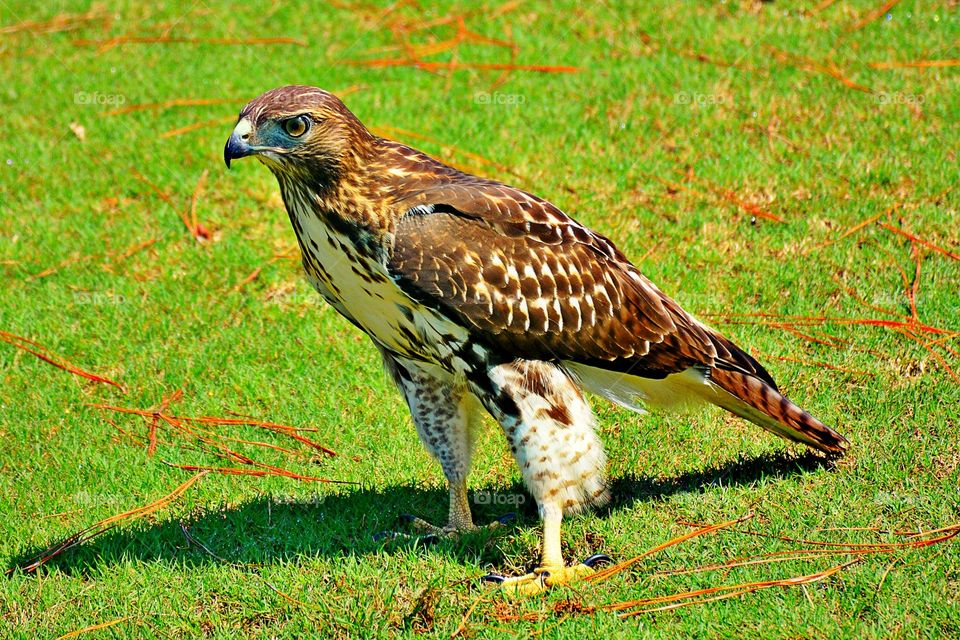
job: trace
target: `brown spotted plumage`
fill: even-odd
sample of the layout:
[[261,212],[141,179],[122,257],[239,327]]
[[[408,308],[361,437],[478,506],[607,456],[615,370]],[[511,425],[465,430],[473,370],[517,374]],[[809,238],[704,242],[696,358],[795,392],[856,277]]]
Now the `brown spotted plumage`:
[[606,500],[605,458],[582,387],[638,411],[645,405],[673,406],[699,400],[716,404],[771,431],[828,453],[843,452],[846,439],[789,401],[758,361],[688,314],[639,272],[610,240],[581,225],[547,201],[513,187],[460,172],[410,147],[372,135],[335,96],[314,87],[290,86],[267,92],[246,106],[224,151],[225,161],[255,154],[276,176],[302,251],[304,270],[323,297],[375,342],[408,404],[422,441],[439,461],[450,486],[450,522],[444,532],[473,528],[466,497],[475,404],[501,423],[526,483],[544,516],[544,568],[514,583],[525,590],[579,575],[583,569],[564,569],[559,550],[560,516]]

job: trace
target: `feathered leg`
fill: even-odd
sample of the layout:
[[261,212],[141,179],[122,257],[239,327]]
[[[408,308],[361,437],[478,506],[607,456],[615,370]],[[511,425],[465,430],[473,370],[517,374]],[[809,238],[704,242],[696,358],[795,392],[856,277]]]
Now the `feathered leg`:
[[526,485],[536,499],[543,524],[542,564],[531,574],[515,578],[489,577],[512,591],[525,594],[537,592],[550,585],[568,582],[593,572],[589,565],[582,564],[566,567],[561,553],[561,521],[564,513],[575,513],[589,506],[601,504],[608,499],[605,475],[606,457],[601,443],[594,430],[594,417],[582,393],[562,369],[551,363],[535,361],[518,361],[491,368],[488,373],[489,386],[479,385],[475,392],[487,408],[502,425]]
[[[463,383],[458,385],[453,377],[443,377],[419,368],[410,363],[401,363],[388,354],[384,354],[385,364],[406,400],[419,436],[429,453],[439,462],[448,483],[449,495],[449,517],[445,527],[437,527],[417,517],[405,516],[410,524],[421,533],[451,538],[459,533],[477,529],[473,522],[467,494],[467,479],[470,469],[473,441],[472,433],[476,422],[479,408]],[[491,526],[499,526],[505,518]]]

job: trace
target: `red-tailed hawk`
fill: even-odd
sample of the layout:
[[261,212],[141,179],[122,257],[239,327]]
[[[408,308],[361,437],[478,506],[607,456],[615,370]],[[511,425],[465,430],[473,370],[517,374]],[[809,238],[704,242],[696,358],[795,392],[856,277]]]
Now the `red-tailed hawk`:
[[478,404],[499,422],[544,522],[542,566],[529,575],[501,580],[508,587],[527,593],[589,573],[587,565],[566,567],[560,552],[561,516],[608,500],[604,453],[583,388],[637,411],[644,405],[670,406],[698,400],[716,404],[774,433],[830,454],[842,453],[848,441],[783,396],[768,372],[751,356],[689,314],[652,284],[609,240],[578,223],[546,200],[509,186],[455,170],[410,147],[372,135],[336,96],[314,87],[290,86],[271,90],[246,105],[225,147],[225,162],[253,154],[274,173],[300,246],[306,275],[324,298],[373,341],[407,402],[421,440],[442,467],[451,491],[447,534],[474,528],[466,493],[472,446],[471,427]]

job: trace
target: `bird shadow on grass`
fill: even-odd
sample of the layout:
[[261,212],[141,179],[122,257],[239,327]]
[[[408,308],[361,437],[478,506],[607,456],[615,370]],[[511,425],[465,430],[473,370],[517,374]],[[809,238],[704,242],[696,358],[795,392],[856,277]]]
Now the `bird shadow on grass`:
[[[329,495],[319,495],[311,500],[286,500],[268,495],[236,506],[201,509],[184,518],[112,530],[54,557],[44,564],[39,573],[57,571],[67,574],[87,575],[106,565],[135,561],[164,562],[185,567],[214,563],[254,567],[315,557],[337,558],[349,563],[372,553],[401,553],[444,554],[456,560],[496,566],[502,565],[506,556],[495,532],[481,532],[427,546],[415,537],[378,540],[374,534],[384,530],[403,530],[397,515],[410,512],[437,523],[445,522],[447,498],[445,490],[405,485],[382,488],[365,488]],[[611,480],[611,502],[593,515],[601,518],[639,502],[663,500],[677,494],[707,492],[717,486],[746,486],[765,479],[781,479],[831,467],[830,461],[807,452],[798,456],[783,452],[733,460],[716,466],[667,477],[632,475]],[[511,507],[518,511],[520,526],[537,526],[536,505],[519,483],[506,487],[489,487],[470,492],[474,518],[478,525],[493,521]],[[45,550],[29,548],[11,561],[11,568],[24,565]]]

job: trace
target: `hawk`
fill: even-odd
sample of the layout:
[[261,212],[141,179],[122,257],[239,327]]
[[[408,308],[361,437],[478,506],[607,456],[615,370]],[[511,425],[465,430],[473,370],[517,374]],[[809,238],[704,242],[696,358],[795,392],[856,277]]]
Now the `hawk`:
[[640,412],[645,405],[668,407],[699,401],[715,404],[778,435],[829,454],[841,454],[849,445],[845,438],[787,399],[769,374],[753,357],[689,314],[647,279],[610,240],[577,222],[548,201],[513,187],[459,171],[403,144],[375,136],[331,93],[309,86],[285,86],[264,93],[245,106],[223,152],[225,162],[254,155],[274,173],[301,250],[303,267],[312,285],[343,316],[371,338],[408,405],[421,441],[440,464],[449,486],[449,523],[438,531],[450,535],[474,529],[466,488],[473,444],[472,428],[483,409],[501,425],[526,486],[536,500],[544,528],[540,568],[522,577],[488,576],[511,590],[528,593],[590,574],[592,562],[566,566],[561,553],[561,517],[607,501],[606,458],[584,390]]

